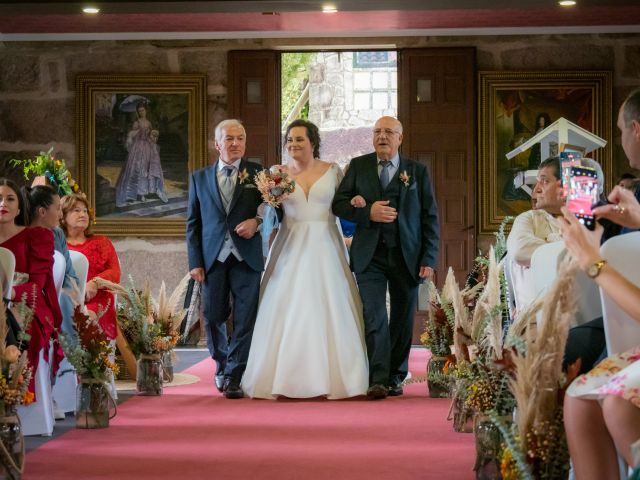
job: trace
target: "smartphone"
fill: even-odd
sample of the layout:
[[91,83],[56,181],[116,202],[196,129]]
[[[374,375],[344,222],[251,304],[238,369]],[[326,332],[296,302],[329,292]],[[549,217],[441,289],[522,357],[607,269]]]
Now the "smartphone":
[[591,230],[595,230],[595,220],[592,209],[599,199],[597,173],[595,169],[583,166],[572,166],[568,168],[567,209],[574,214],[583,225]]

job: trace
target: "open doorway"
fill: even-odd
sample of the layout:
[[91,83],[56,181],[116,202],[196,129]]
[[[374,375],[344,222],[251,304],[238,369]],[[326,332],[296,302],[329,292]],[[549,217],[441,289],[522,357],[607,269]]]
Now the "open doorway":
[[[372,151],[371,138],[371,129],[376,120],[383,115],[397,116],[398,95],[397,66],[397,51],[323,51],[319,52],[286,52],[281,54],[281,131],[282,135],[290,122],[298,118],[307,119],[318,126],[321,134],[321,160],[334,162],[344,168],[351,158]],[[282,150],[283,164],[288,161],[286,150]]]

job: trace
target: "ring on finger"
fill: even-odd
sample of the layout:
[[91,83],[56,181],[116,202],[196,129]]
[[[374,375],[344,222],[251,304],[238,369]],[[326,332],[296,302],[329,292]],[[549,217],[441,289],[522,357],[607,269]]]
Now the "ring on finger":
[[617,212],[617,213],[621,213],[621,211],[623,211],[622,207],[618,204],[616,204],[613,206],[613,210]]
[[623,206],[619,206],[618,204],[619,208],[618,209],[618,213],[622,215],[625,211],[625,207]]

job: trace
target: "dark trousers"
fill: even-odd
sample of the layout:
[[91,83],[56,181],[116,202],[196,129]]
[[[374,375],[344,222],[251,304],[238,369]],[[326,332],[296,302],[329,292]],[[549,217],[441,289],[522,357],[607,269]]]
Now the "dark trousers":
[[[240,380],[246,366],[257,311],[261,273],[253,270],[243,261],[239,261],[231,254],[224,262],[216,261],[212,267],[207,273],[202,292],[202,301],[204,309],[205,329],[207,333],[207,344],[210,354],[217,364],[216,375],[224,374],[225,377]],[[233,302],[233,332],[230,340],[227,333],[226,322],[231,310],[230,298]]]
[[[418,294],[418,284],[407,268],[400,249],[396,247],[387,248],[382,241],[378,244],[371,263],[364,271],[356,275],[364,311],[365,337],[369,362],[369,385],[379,384],[386,385],[403,381],[408,371],[408,361],[411,345],[414,315],[416,311]],[[387,313],[386,300],[387,288],[390,296],[390,317]]]
[[568,366],[574,363],[577,359],[581,358],[581,367],[578,374],[585,374],[590,370],[606,356],[606,342],[603,323],[603,318],[599,317],[591,321],[570,329],[568,335],[563,364],[563,369],[566,370]]

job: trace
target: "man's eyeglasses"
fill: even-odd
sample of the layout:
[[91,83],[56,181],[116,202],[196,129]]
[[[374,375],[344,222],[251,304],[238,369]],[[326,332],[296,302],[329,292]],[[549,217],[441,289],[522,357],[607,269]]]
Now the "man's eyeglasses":
[[401,133],[391,129],[374,129],[373,132],[374,136],[378,137],[379,136],[383,134],[387,136],[392,136],[396,134],[400,134]]

